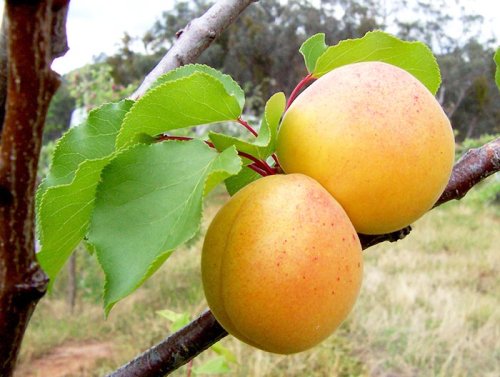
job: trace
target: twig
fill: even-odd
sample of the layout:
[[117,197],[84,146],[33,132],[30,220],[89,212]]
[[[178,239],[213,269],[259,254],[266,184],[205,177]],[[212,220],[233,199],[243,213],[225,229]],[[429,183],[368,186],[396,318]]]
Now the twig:
[[136,99],[143,95],[157,78],[163,74],[173,69],[183,65],[195,62],[199,56],[249,5],[258,0],[219,0],[204,14],[200,17],[191,21],[183,30],[171,48],[158,64],[146,77],[138,89],[132,94],[131,98]]
[[[158,344],[138,357],[132,362],[122,367],[107,377],[136,377],[163,376],[188,362],[202,351],[228,334],[217,322],[210,311],[206,311],[202,316],[192,322],[187,326]],[[438,202],[436,206],[453,199],[460,199],[471,187],[490,175],[500,170],[499,158],[500,154],[500,143],[498,139],[481,147],[467,152],[461,160],[454,166],[450,182]],[[408,227],[401,230],[383,235],[372,236],[359,235],[364,250],[381,242],[387,241],[394,242],[405,237],[412,229]],[[171,355],[174,351],[177,353],[175,359]],[[156,369],[160,364],[162,369]]]

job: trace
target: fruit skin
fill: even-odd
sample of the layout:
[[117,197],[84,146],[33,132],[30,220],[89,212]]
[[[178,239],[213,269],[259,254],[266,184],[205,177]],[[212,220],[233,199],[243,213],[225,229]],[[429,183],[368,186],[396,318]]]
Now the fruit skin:
[[225,204],[212,221],[205,238],[202,255],[202,278],[207,301],[215,317],[228,332],[246,343],[269,352],[288,354],[305,350],[316,345],[332,333],[347,316],[355,302],[362,281],[362,262],[361,247],[357,234],[343,209],[322,186],[312,179],[300,174],[270,176],[257,180],[241,190]]
[[454,161],[454,137],[450,123],[436,99],[417,79],[407,72],[395,66],[380,62],[366,62],[348,65],[335,69],[319,79],[298,96],[287,111],[279,131],[277,143],[277,155],[282,168],[286,173],[303,173],[317,180],[341,203],[359,233],[380,234],[395,231],[412,223],[431,208],[445,188],[451,174]]

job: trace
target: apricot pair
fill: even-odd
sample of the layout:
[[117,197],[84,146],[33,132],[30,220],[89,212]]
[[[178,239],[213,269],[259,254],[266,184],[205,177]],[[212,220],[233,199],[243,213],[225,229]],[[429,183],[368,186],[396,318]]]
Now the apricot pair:
[[236,194],[217,214],[207,232],[202,255],[202,277],[207,301],[215,317],[227,331],[241,340],[260,349],[277,353],[294,353],[310,348],[329,336],[346,317],[354,305],[362,281],[362,263],[361,248],[357,233],[376,234],[394,231],[409,225],[431,208],[445,187],[453,167],[454,141],[450,124],[438,103],[427,89],[409,73],[389,64],[372,62],[348,65],[334,70],[319,79],[301,94],[286,112],[278,134],[277,155],[286,175],[269,176],[251,183]]

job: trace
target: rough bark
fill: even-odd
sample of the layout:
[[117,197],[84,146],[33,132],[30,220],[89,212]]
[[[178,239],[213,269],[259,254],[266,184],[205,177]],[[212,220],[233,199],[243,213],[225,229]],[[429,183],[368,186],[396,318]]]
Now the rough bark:
[[[43,125],[50,100],[59,84],[59,78],[50,68],[53,58],[64,52],[66,45],[64,27],[69,0],[24,1],[7,0],[5,11],[7,19],[6,59],[7,63],[7,81],[0,155],[0,355],[0,376],[7,377],[12,375],[26,327],[37,302],[45,292],[48,280],[36,262],[34,247],[34,197],[38,159],[41,146]],[[57,38],[62,39],[55,43],[53,37],[54,33],[59,33]]]
[[[219,325],[210,311],[206,311],[187,326],[159,343],[116,371],[108,375],[108,377],[144,377],[163,376],[185,364],[211,345],[226,336],[227,332]],[[449,182],[445,190],[435,205],[437,206],[454,199],[460,199],[477,183],[494,173],[500,171],[500,139],[497,139],[479,148],[468,151],[455,165]],[[410,226],[398,231],[382,235],[359,235],[364,250],[379,243],[387,241],[394,242],[406,237],[411,231]]]
[[5,115],[5,105],[7,89],[7,17],[5,13],[4,13],[0,30],[0,132],[1,132]]
[[158,77],[167,72],[173,69],[186,64],[193,63],[208,46],[252,3],[259,0],[219,0],[204,14],[200,17],[191,21],[184,29],[178,32],[178,39],[157,65],[146,77],[138,89],[132,94],[131,98],[136,99],[143,95],[151,86]]

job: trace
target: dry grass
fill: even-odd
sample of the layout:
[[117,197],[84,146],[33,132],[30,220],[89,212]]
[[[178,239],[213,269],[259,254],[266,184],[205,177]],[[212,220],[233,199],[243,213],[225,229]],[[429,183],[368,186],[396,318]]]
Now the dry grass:
[[[465,202],[451,204],[433,211],[415,225],[415,231],[406,239],[395,244],[384,244],[366,251],[365,277],[361,294],[353,312],[340,329],[324,343],[310,351],[292,356],[278,356],[255,350],[228,336],[222,343],[235,354],[239,363],[232,368],[231,376],[449,376],[500,376],[500,219],[497,209],[483,208]],[[44,299],[36,311],[27,335],[22,357],[24,362],[39,357],[58,345],[75,341],[110,342],[114,344],[113,356],[95,365],[92,372],[83,372],[79,376],[101,376],[161,339],[168,333],[168,322],[155,312],[166,308],[179,312],[199,313],[205,306],[199,272],[199,250],[202,241],[200,237],[188,247],[178,250],[157,274],[134,294],[116,306],[109,319],[105,320],[98,299],[98,287],[102,278],[92,260],[82,253],[79,260],[82,285],[77,309],[73,317],[69,315],[60,291],[64,286],[64,278],[57,284],[53,295]],[[224,197],[217,196],[206,212],[207,221],[213,216]],[[207,352],[195,361],[195,366],[214,355]],[[186,376],[186,368],[182,368],[173,375]]]

